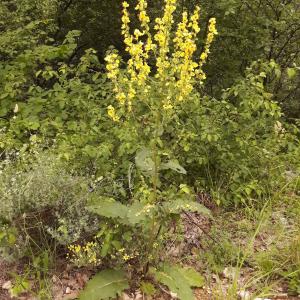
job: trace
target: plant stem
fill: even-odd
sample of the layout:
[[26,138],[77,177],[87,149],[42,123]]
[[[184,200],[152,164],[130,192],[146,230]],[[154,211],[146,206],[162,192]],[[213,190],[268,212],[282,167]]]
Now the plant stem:
[[[153,157],[154,167],[152,179],[153,187],[153,203],[156,204],[157,202],[158,196],[157,189],[159,177],[159,165],[158,167],[159,161],[158,152],[157,141],[159,134],[160,117],[160,113],[157,109],[155,117],[155,131],[153,143]],[[152,216],[150,223],[149,243],[148,246],[149,250],[149,254],[153,253],[154,244],[155,240],[157,237],[157,233],[159,233],[159,230],[156,234],[155,225],[155,216]],[[149,259],[145,267],[144,272],[147,273],[149,268]]]

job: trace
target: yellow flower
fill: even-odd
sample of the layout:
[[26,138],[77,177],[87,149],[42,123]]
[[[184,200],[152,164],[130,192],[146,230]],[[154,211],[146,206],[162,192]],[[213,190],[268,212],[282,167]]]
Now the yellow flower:
[[107,74],[108,78],[112,79],[113,80],[117,79],[118,73],[119,75],[119,70],[120,60],[118,55],[114,53],[107,55],[105,59],[107,63],[106,68],[108,72]]
[[167,101],[167,102],[163,104],[163,107],[165,110],[169,110],[173,108],[173,106],[170,100]]
[[110,104],[107,108],[107,111],[109,116],[113,121],[118,122],[119,120],[119,118],[116,114],[114,107],[111,105]]
[[209,21],[208,32],[205,46],[203,51],[200,56],[200,60],[199,65],[201,66],[206,62],[209,52],[210,54],[210,49],[211,43],[212,43],[215,36],[216,35],[218,34],[216,27],[216,20],[215,18],[211,18]]
[[126,96],[124,92],[121,92],[117,94],[116,97],[116,98],[121,105],[124,105],[126,98]]
[[123,256],[124,261],[128,261],[130,258],[130,256],[126,254],[124,255]]
[[[193,90],[195,82],[200,80],[200,84],[206,78],[203,68],[204,63],[207,61],[211,45],[217,32],[215,18],[209,19],[208,32],[203,52],[200,55],[198,63],[193,60],[194,55],[197,49],[197,35],[200,30],[199,24],[200,14],[200,8],[196,6],[191,16],[188,16],[187,12],[183,12],[181,21],[178,25],[174,35],[172,29],[177,0],[164,0],[165,4],[162,17],[156,18],[154,28],[155,32],[154,36],[151,35],[150,24],[150,19],[147,13],[147,0],[138,0],[136,7],[140,28],[130,29],[130,19],[127,1],[123,2],[122,19],[122,33],[127,51],[129,55],[125,69],[121,71],[120,66],[120,57],[115,53],[111,54],[106,57],[107,76],[110,78],[114,85],[113,89],[117,102],[117,106],[108,106],[108,114],[112,120],[119,121],[119,117],[116,112],[115,108],[121,107],[123,112],[125,108],[129,112],[138,107],[138,101],[142,101],[151,109],[151,105],[159,105],[159,109],[170,110],[176,106],[176,104],[186,100],[188,96]],[[149,61],[153,61],[155,57],[155,65],[152,70]],[[174,49],[174,53],[170,53],[170,49]],[[160,100],[154,101],[157,96]]]

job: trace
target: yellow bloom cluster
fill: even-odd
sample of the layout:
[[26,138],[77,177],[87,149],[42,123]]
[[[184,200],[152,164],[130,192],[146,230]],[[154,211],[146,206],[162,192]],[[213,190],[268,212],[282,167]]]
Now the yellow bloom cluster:
[[167,74],[166,69],[170,68],[170,64],[168,56],[169,50],[170,38],[172,25],[174,22],[173,18],[173,14],[176,9],[176,0],[165,0],[165,5],[164,14],[162,18],[156,18],[155,22],[156,24],[154,28],[157,32],[154,36],[154,40],[158,43],[158,51],[156,64],[157,70],[156,78],[161,78],[161,80],[166,80]]
[[193,87],[193,83],[192,79],[196,74],[197,63],[193,61],[193,55],[197,48],[196,45],[196,36],[200,29],[198,25],[200,7],[196,7],[193,15],[191,17],[189,22],[187,12],[183,12],[182,18],[182,22],[178,24],[178,27],[173,41],[175,45],[175,50],[173,54],[172,65],[178,66],[172,70],[176,73],[172,76],[176,76],[178,79],[176,83],[177,90],[180,92],[177,95],[177,99],[181,101],[192,91]]
[[88,242],[85,246],[77,245],[70,245],[68,248],[70,252],[69,258],[76,264],[79,266],[90,264],[92,265],[96,265],[100,263],[100,261],[97,257],[99,246],[97,243],[93,242]]
[[[192,92],[194,83],[196,79],[201,81],[206,78],[202,68],[207,59],[214,37],[217,33],[216,26],[216,18],[210,18],[207,37],[203,53],[201,54],[198,62],[193,61],[193,57],[197,49],[196,45],[197,35],[200,30],[199,24],[200,12],[200,8],[197,6],[191,16],[188,16],[187,12],[182,13],[182,21],[178,24],[176,32],[173,37],[172,30],[174,19],[173,15],[176,9],[177,0],[164,0],[165,4],[163,16],[155,19],[155,24],[154,29],[156,32],[152,38],[149,25],[150,19],[147,14],[147,0],[139,0],[135,8],[137,12],[140,23],[140,29],[130,30],[130,18],[128,9],[129,5],[126,1],[123,3],[122,26],[122,32],[126,49],[130,57],[126,64],[126,68],[123,73],[120,70],[120,59],[118,55],[114,53],[110,54],[106,57],[108,76],[114,84],[114,91],[120,107],[127,107],[128,111],[131,111],[134,104],[138,101],[143,101],[150,105],[151,99],[150,95],[160,93],[161,99],[161,108],[167,110],[173,108],[176,103],[185,100],[188,95]],[[108,106],[108,113],[109,117],[117,122],[119,119],[113,106]],[[151,52],[156,60],[156,64],[153,71],[155,72],[154,76],[150,76],[151,70],[149,62]],[[171,42],[174,46],[174,52],[170,54]],[[150,94],[153,88],[155,93]]]
[[204,50],[200,57],[200,66],[201,66],[206,62],[208,55],[210,52],[210,47],[213,41],[214,37],[214,36],[218,34],[216,27],[216,20],[215,18],[211,18],[209,21],[208,32],[207,38]]
[[125,250],[125,248],[122,248],[117,251],[120,253],[117,253],[117,257],[118,256],[125,262],[126,262],[136,257],[138,253],[133,254],[135,253],[133,253],[129,254],[131,253],[126,253]]
[[111,105],[110,104],[107,108],[107,111],[109,116],[113,121],[117,122],[119,121],[119,117],[117,115],[115,111],[115,108]]

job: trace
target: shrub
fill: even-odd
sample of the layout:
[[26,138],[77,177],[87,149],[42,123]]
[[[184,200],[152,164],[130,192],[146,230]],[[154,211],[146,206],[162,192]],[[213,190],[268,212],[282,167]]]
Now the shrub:
[[[28,155],[21,156],[17,162],[8,161],[8,160],[2,162],[0,186],[0,197],[2,201],[0,212],[0,217],[3,228],[3,238],[9,235],[11,239],[16,240],[17,247],[21,247],[26,252],[26,246],[17,242],[28,242],[28,246],[32,246],[35,244],[42,248],[52,244],[51,240],[58,245],[65,245],[76,241],[93,233],[98,226],[98,220],[86,211],[85,207],[89,194],[89,180],[80,176],[72,175],[66,171],[64,165],[56,158],[48,153],[35,154],[35,160],[28,161]],[[48,242],[43,245],[44,241]]]

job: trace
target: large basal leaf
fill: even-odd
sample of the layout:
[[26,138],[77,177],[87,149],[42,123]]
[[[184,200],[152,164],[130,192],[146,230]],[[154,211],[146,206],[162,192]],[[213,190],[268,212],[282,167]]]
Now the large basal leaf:
[[149,218],[149,216],[153,214],[156,209],[156,206],[152,204],[144,204],[137,201],[132,204],[128,206],[124,205],[117,201],[111,198],[101,197],[95,197],[89,204],[87,207],[88,211],[92,212],[104,217],[111,218],[118,218],[121,223],[129,224],[134,225],[142,222]]
[[128,207],[124,205],[119,202],[116,201],[112,198],[100,197],[96,199],[93,199],[87,207],[87,211],[88,210],[101,216],[111,218],[118,218],[125,219],[127,215],[128,211]]
[[186,170],[181,166],[177,160],[171,160],[166,163],[162,163],[161,165],[161,169],[163,170],[166,169],[170,169],[182,174],[187,174]]
[[157,281],[167,286],[172,293],[176,294],[177,297],[182,300],[191,300],[195,299],[191,286],[199,286],[201,282],[199,281],[200,277],[195,275],[196,272],[192,274],[191,271],[188,271],[184,268],[178,266],[174,266],[166,264],[163,264],[159,270],[152,268],[150,271],[154,276]]
[[152,215],[156,208],[156,206],[152,204],[144,204],[139,202],[135,202],[129,207],[127,217],[129,223],[133,225],[140,223],[144,221],[149,218],[150,215]]
[[155,166],[154,162],[151,157],[151,152],[150,150],[146,148],[143,148],[137,152],[135,159],[135,161],[137,168],[141,170],[144,175],[148,176],[152,176],[154,172]]
[[211,214],[209,209],[206,208],[206,207],[199,203],[189,199],[179,198],[173,201],[165,202],[163,205],[166,210],[170,213],[172,213],[177,214],[183,212],[181,211],[186,211],[197,212],[202,214],[209,215]]
[[85,288],[81,293],[79,297],[80,300],[104,300],[114,298],[121,294],[124,289],[130,288],[124,272],[119,270],[112,270],[108,269],[110,270],[105,270],[100,272],[93,277],[87,284]]
[[201,287],[204,285],[205,281],[204,277],[193,268],[191,267],[177,267],[178,270],[187,281],[191,287]]

